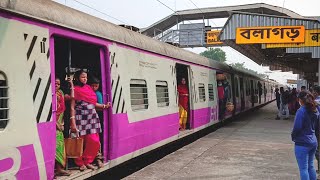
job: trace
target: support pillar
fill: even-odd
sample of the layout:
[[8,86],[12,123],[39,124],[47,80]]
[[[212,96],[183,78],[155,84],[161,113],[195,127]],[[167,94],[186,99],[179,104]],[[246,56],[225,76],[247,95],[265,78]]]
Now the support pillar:
[[320,85],[320,59],[318,59],[318,85]]

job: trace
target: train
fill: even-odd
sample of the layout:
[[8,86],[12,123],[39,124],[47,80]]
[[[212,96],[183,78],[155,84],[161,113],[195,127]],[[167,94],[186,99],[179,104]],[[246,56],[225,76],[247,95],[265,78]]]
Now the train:
[[[75,170],[69,179],[83,179],[104,171],[159,147],[195,133],[203,129],[213,126],[234,116],[274,100],[274,89],[281,85],[274,81],[260,78],[255,75],[235,69],[225,64],[219,63],[196,54],[146,36],[49,0],[0,0],[0,143],[0,179],[54,179],[54,172],[56,137],[56,117],[57,103],[55,91],[55,78],[65,79],[72,69],[86,69],[101,80],[101,90],[104,102],[111,102],[112,108],[103,110],[100,114],[103,130],[101,137],[102,152],[105,159],[105,165],[102,169],[82,172]],[[179,115],[177,85],[182,77],[186,79],[189,91],[189,102],[187,130],[183,132],[179,130]],[[229,83],[228,101],[232,102],[235,108],[231,111],[226,111],[223,118],[219,117],[219,103],[217,89],[217,74],[223,73]],[[259,93],[259,83],[264,93]]]

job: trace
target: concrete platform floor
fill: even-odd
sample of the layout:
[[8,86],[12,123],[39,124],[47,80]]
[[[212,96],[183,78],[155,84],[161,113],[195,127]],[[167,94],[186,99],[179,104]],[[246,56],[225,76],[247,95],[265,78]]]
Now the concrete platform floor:
[[172,180],[179,179],[187,180],[202,179],[241,180],[273,179],[282,180],[286,180],[299,179],[299,173],[293,151],[293,144],[291,140],[290,134],[293,123],[293,117],[288,120],[275,120],[276,112],[276,104],[274,102],[254,112],[248,112],[247,115],[243,115],[233,122],[198,140],[168,155],[156,162],[136,172],[125,178],[127,180],[133,180],[168,179]]

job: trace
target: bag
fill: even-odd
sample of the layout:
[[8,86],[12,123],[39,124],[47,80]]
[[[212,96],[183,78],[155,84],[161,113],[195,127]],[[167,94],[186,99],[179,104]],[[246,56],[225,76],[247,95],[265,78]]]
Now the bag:
[[79,135],[77,132],[77,137],[74,138],[70,137],[71,135],[71,133],[69,133],[69,137],[64,140],[65,145],[66,157],[69,158],[77,158],[82,156],[83,152],[83,139],[79,137]]

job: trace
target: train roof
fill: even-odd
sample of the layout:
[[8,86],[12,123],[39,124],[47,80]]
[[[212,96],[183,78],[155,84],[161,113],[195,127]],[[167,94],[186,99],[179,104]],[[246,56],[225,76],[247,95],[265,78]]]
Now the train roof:
[[36,19],[52,24],[71,29],[88,34],[131,46],[137,48],[163,55],[172,58],[184,60],[184,61],[218,69],[224,71],[234,71],[240,73],[247,74],[254,77],[259,78],[255,75],[247,72],[235,69],[229,66],[204,57],[192,52],[179,48],[157,40],[119,26],[98,18],[49,0],[0,0],[0,9]]

